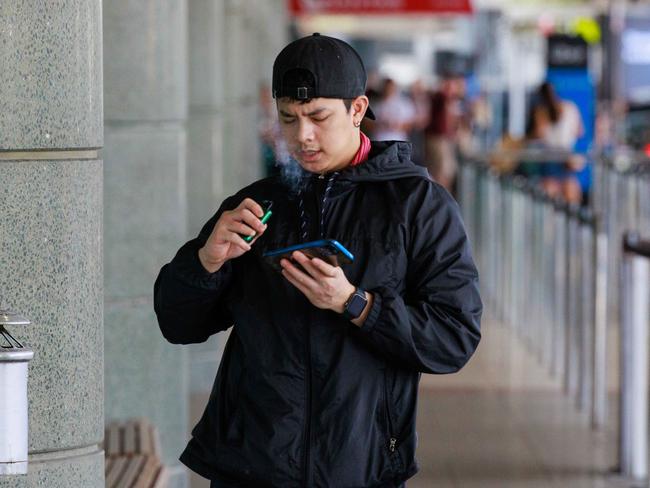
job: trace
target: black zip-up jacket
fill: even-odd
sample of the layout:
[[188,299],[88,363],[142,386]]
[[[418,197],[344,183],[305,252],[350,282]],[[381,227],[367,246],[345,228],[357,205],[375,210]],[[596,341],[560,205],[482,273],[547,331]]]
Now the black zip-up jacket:
[[[324,200],[325,182],[314,175],[303,195],[310,240],[323,237],[336,239],[354,254],[354,263],[342,266],[348,281],[374,294],[374,302],[365,323],[359,328],[334,311],[318,309],[263,259],[262,252],[300,242],[301,221],[296,196],[277,176],[258,181],[228,199],[195,239],[187,242],[161,271],[155,285],[155,308],[162,333],[169,342],[184,344],[204,341],[211,335],[233,325],[206,410],[180,460],[201,476],[220,482],[219,486],[348,488],[394,487],[417,473],[415,417],[419,373],[451,373],[459,370],[469,359],[480,340],[479,324],[482,306],[478,291],[478,279],[458,207],[449,194],[410,161],[410,146],[405,143],[373,143],[368,162],[341,171]],[[227,262],[219,271],[211,275],[201,265],[197,255],[224,209],[234,209],[245,197],[275,202],[267,230],[245,255]]]

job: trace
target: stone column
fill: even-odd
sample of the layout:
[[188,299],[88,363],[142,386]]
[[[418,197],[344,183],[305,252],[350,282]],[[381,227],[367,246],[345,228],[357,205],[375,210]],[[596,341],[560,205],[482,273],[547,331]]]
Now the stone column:
[[191,0],[188,6],[189,16],[189,99],[187,182],[192,191],[188,193],[188,219],[189,237],[195,237],[205,223],[216,211],[222,199],[226,196],[223,173],[224,160],[223,147],[224,92],[223,77],[228,68],[224,65],[224,45],[222,41],[224,26],[224,0]]
[[[189,13],[189,99],[187,180],[189,237],[195,237],[202,226],[214,213],[225,198],[263,175],[258,136],[258,99],[260,82],[264,79],[270,87],[272,61],[285,40],[287,22],[284,0],[191,0],[188,5]],[[205,408],[227,336],[226,333],[213,336],[205,343],[187,347],[190,355],[190,423],[194,425]],[[208,482],[197,476],[193,476],[191,487],[196,488],[208,487]]]
[[[228,68],[224,65],[224,0],[191,0],[188,4],[189,30],[189,100],[187,164],[188,206],[188,239],[196,236],[204,224],[217,210],[221,202],[232,189],[224,180],[224,93],[223,78]],[[197,423],[207,402],[225,342],[225,333],[212,336],[206,343],[182,347],[189,352],[190,386],[190,409],[188,421],[191,427]],[[210,484],[198,475],[191,473],[191,487],[206,487]]]
[[188,439],[188,379],[186,349],[166,342],[159,331],[152,305],[152,287],[159,268],[170,260],[187,236],[186,175],[187,60],[187,4],[181,0],[162,0],[154,2],[120,0],[104,2],[106,131],[104,220],[105,248],[105,300],[106,422],[146,416],[159,429],[163,461],[173,472],[171,487],[187,487],[187,473],[177,460]]
[[[102,304],[102,163],[97,154],[103,143],[101,4],[99,0],[36,0],[29,2],[0,2],[0,214],[2,218],[0,229],[0,293],[4,304],[21,312],[33,321],[29,328],[11,330],[36,352],[30,366],[29,387],[29,471],[27,475],[0,477],[0,488],[49,487],[80,487],[99,488],[104,486],[103,431],[103,331]],[[12,393],[0,391],[0,397]]]
[[260,79],[256,70],[260,47],[257,43],[257,34],[252,20],[253,8],[258,3],[241,0],[226,0],[226,18],[223,42],[226,47],[225,63],[228,68],[224,74],[225,92],[224,96],[225,108],[224,147],[226,162],[225,181],[231,192],[251,183],[262,175],[258,137],[257,112],[257,104]]

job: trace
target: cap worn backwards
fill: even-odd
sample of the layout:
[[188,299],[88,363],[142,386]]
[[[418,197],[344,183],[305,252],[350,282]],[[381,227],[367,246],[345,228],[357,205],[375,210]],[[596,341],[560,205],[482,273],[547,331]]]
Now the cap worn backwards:
[[[277,56],[273,66],[272,90],[274,98],[288,97],[297,100],[308,100],[314,98],[352,99],[365,94],[367,75],[361,57],[351,46],[342,40],[314,33],[315,34],[294,41],[286,46]],[[368,107],[365,116],[374,120],[375,116]]]

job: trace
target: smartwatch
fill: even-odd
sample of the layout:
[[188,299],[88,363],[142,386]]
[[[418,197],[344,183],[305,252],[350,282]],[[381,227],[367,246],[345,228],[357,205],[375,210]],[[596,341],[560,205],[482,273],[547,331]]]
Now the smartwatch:
[[347,300],[344,305],[343,315],[349,320],[353,320],[359,317],[362,313],[366,306],[368,302],[364,290],[358,287]]

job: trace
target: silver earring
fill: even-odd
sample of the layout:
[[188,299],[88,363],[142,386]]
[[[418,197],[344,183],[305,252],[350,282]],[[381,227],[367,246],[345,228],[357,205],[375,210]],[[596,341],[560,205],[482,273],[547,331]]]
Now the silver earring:
[[354,125],[354,127],[358,128],[358,126],[359,128],[361,124],[360,120],[359,122],[355,122]]

